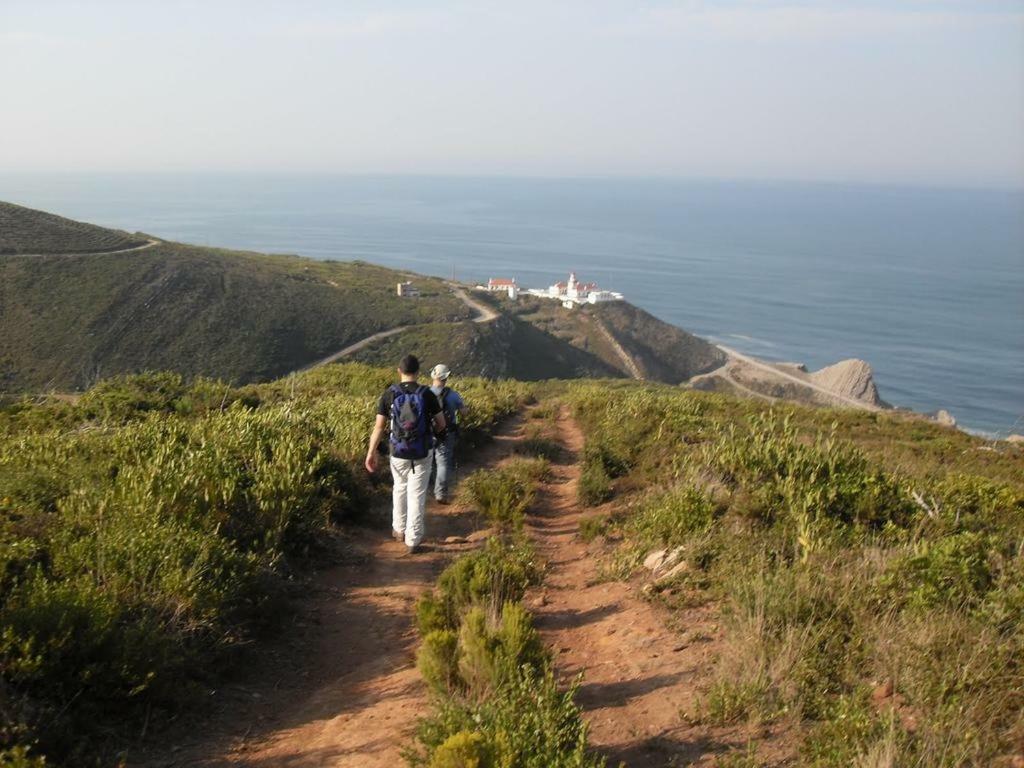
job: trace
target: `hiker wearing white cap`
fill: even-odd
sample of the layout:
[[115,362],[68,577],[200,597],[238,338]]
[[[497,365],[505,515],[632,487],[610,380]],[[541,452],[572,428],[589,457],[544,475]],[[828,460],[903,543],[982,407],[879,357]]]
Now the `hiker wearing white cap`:
[[452,371],[444,364],[438,364],[431,370],[432,384],[431,389],[440,402],[446,425],[445,431],[437,436],[434,454],[436,473],[434,488],[435,499],[442,504],[448,504],[450,487],[454,484],[454,477],[456,465],[455,453],[459,435],[459,421],[465,410],[465,404],[460,395],[449,387],[447,383]]

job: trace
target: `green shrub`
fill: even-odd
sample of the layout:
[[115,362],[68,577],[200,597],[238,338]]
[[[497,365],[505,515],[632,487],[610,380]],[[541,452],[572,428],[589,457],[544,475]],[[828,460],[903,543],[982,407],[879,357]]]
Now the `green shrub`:
[[441,701],[435,714],[421,721],[416,735],[426,754],[412,757],[413,765],[429,765],[435,752],[455,734],[467,731],[477,733],[492,751],[494,766],[515,766],[523,768],[600,768],[605,761],[590,754],[587,747],[586,726],[574,701],[576,686],[560,691],[550,670],[538,670],[525,665],[513,672],[491,696],[479,702],[468,702],[453,698]]
[[917,544],[913,553],[898,559],[893,565],[892,572],[886,579],[894,598],[914,608],[928,608],[946,605],[973,607],[981,601],[994,582],[989,563],[992,542],[983,535],[967,532],[945,537],[936,541],[923,541]]
[[493,765],[490,748],[481,734],[469,731],[459,731],[451,736],[436,749],[430,762],[430,768],[489,768]]
[[549,464],[543,459],[524,460],[519,458],[496,470],[479,469],[463,482],[463,490],[479,510],[500,530],[517,530],[522,524],[525,513],[533,499],[535,484],[549,473]]
[[426,684],[438,692],[452,691],[462,683],[458,669],[458,638],[452,630],[436,629],[424,634],[417,656],[417,666]]

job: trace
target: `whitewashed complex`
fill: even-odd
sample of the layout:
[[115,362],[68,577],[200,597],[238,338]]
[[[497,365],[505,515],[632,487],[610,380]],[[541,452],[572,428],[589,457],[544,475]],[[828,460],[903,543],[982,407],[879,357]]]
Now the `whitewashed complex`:
[[[544,289],[527,289],[526,293],[533,296],[557,300],[561,302],[564,307],[569,308],[582,304],[595,304],[603,302],[624,300],[623,294],[617,292],[599,289],[596,283],[579,281],[575,272],[571,272],[567,281],[556,283]],[[497,278],[491,277],[486,285],[476,285],[477,290],[483,290],[493,293],[507,293],[511,299],[516,299],[520,290],[515,278]]]
[[558,282],[545,289],[530,289],[528,293],[535,296],[558,300],[568,309],[580,304],[595,304],[610,301],[624,300],[623,294],[617,292],[599,289],[596,283],[579,281],[575,272],[571,272],[567,282]]

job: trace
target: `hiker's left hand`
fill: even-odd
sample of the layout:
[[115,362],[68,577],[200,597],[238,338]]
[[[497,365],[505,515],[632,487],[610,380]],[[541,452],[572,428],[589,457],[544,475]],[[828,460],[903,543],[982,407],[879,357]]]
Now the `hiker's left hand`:
[[368,472],[372,474],[376,471],[378,465],[378,461],[376,452],[367,454],[364,465]]

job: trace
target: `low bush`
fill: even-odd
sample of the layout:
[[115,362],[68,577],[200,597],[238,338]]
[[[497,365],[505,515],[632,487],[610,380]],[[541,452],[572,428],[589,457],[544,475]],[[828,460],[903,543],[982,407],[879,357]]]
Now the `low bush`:
[[[150,709],[182,707],[270,617],[293,565],[318,548],[331,523],[345,523],[365,509],[374,491],[361,467],[375,400],[391,373],[356,365],[332,366],[263,385],[239,388],[200,379],[188,383],[176,374],[151,373],[109,380],[83,395],[78,402],[22,403],[0,415],[0,748],[8,761],[30,761],[19,748],[29,744],[52,761],[76,765],[102,761],[104,739],[137,725]],[[483,430],[521,405],[529,391],[521,384],[470,380],[463,389],[473,393],[473,427]]]
[[[454,766],[549,768],[599,768],[604,762],[588,754],[585,725],[574,701],[575,688],[560,692],[551,671],[550,659],[521,601],[527,586],[538,581],[539,573],[530,544],[517,529],[491,537],[482,550],[461,556],[445,569],[432,592],[422,597],[417,607],[417,624],[423,640],[418,653],[419,668],[433,695],[433,714],[419,721],[416,746],[405,754],[411,765],[435,768]],[[506,510],[530,497],[538,481],[546,477],[550,469],[544,460],[517,461],[487,475],[477,473],[469,491],[482,507]]]
[[511,530],[520,527],[526,511],[533,499],[534,482],[549,473],[549,466],[544,459],[525,460],[521,459],[512,461],[498,469],[482,469],[467,477],[463,484],[463,491],[478,510],[485,515],[494,526],[501,530]]

